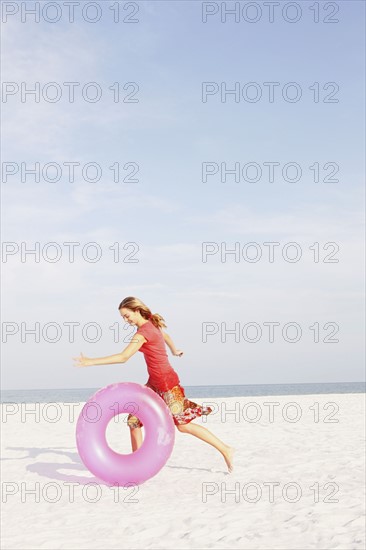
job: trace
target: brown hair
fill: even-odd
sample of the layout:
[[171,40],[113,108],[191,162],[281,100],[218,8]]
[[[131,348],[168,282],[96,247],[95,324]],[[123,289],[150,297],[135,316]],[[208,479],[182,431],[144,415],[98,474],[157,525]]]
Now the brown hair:
[[125,297],[122,301],[118,307],[118,311],[122,308],[126,308],[135,311],[139,310],[142,317],[146,319],[151,321],[157,328],[167,327],[164,321],[165,321],[163,317],[157,313],[153,314],[149,308],[139,299],[135,297]]

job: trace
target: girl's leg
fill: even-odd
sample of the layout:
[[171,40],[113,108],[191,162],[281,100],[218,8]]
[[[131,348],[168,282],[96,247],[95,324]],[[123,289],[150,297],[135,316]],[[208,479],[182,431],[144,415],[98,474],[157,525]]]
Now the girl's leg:
[[[134,452],[140,448],[142,444],[143,440],[141,429],[141,427],[133,427],[139,424],[139,419],[135,416],[131,414],[129,414],[127,420],[127,424],[129,425],[131,442],[132,452]],[[149,387],[148,381],[144,386]]]
[[143,438],[142,440],[142,435],[141,428],[130,428],[130,434],[131,440],[132,452],[135,452],[142,444]]
[[178,430],[183,433],[189,433],[206,442],[210,444],[216,448],[223,456],[227,465],[229,473],[233,470],[233,456],[235,449],[229,446],[224,443],[206,428],[200,425],[196,424],[195,425],[192,421],[187,424],[177,425]]

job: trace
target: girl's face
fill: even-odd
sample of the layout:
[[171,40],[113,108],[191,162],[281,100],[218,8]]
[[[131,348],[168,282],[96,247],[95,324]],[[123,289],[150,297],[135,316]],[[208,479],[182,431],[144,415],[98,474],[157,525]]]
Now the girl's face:
[[128,323],[132,325],[134,325],[135,324],[139,314],[139,312],[138,310],[135,312],[129,309],[125,308],[121,308],[120,311],[121,317]]

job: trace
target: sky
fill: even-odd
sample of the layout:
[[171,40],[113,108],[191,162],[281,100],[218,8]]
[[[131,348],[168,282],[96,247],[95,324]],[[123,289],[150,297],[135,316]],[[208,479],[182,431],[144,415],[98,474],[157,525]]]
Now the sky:
[[[121,318],[117,307],[125,296],[136,296],[165,319],[168,332],[183,357],[168,356],[183,385],[259,384],[360,381],[364,379],[364,286],[365,60],[364,3],[360,1],[320,2],[278,2],[272,23],[265,2],[237,2],[237,17],[219,11],[233,9],[235,2],[162,1],[119,2],[119,23],[113,20],[115,2],[96,2],[98,13],[81,1],[70,23],[68,8],[60,1],[57,15],[52,3],[40,2],[40,22],[25,11],[34,9],[35,2],[2,2],[2,287],[2,358],[1,381],[3,389],[96,388],[118,381],[146,382],[148,376],[142,352],[123,364],[76,368],[72,359],[82,352],[90,358],[117,354],[127,346],[132,331]],[[74,101],[69,101],[69,82],[76,83]],[[25,92],[39,86],[39,98]],[[39,162],[39,182],[31,172]],[[76,162],[74,179],[70,177],[69,165]],[[268,324],[277,323],[271,339]],[[271,163],[275,163],[273,179],[269,177]]]

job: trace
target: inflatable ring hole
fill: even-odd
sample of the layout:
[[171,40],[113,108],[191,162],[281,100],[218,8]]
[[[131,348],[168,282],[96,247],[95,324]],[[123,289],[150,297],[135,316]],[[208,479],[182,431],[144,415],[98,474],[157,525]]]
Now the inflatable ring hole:
[[[108,446],[114,451],[120,454],[126,455],[132,453],[132,449],[130,433],[130,429],[127,423],[128,413],[120,413],[111,418],[107,425],[105,435]],[[144,427],[141,426],[142,444],[144,440]]]

